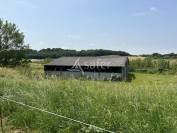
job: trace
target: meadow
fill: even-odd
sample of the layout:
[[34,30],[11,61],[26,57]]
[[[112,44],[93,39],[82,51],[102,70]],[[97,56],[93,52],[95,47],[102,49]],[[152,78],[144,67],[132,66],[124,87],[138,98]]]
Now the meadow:
[[[152,74],[134,73],[136,78],[130,82],[121,82],[99,81],[80,80],[72,79],[65,80],[54,77],[47,79],[44,76],[42,64],[38,63],[32,63],[29,67],[5,68],[0,68],[0,95],[17,101],[62,115],[107,129],[114,132],[129,133],[140,133],[144,132],[146,133],[177,132],[177,75],[159,74]],[[98,133],[102,131],[93,127],[89,127],[38,111],[25,107],[0,99],[1,115],[3,123],[4,132],[12,132],[16,131],[28,133],[86,133]]]

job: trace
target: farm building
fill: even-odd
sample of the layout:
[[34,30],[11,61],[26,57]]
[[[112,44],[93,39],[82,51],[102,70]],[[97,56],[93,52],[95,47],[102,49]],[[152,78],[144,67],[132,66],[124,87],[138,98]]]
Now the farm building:
[[87,57],[62,57],[58,59],[54,60],[48,64],[44,65],[44,70],[46,75],[54,75],[66,77],[84,77],[88,79],[103,80],[127,80],[128,78],[128,57],[123,56],[119,56],[115,55],[116,56],[111,55],[113,56],[107,56]]

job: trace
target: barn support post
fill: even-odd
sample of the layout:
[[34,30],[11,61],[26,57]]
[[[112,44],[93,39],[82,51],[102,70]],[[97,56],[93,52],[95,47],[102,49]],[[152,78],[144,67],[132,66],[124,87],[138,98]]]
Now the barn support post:
[[121,76],[122,82],[124,79],[124,69],[125,68],[121,67]]
[[125,68],[125,72],[127,72],[125,74],[126,78],[126,82],[129,78],[129,66],[128,68],[129,61],[127,60]]
[[127,72],[126,67],[122,67],[122,81],[127,81]]

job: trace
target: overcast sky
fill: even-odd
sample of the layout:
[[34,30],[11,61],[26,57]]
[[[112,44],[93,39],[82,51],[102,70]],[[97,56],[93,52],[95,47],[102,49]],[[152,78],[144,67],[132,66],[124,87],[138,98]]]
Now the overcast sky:
[[81,49],[106,49],[127,51],[133,54],[137,54],[158,52],[162,53],[177,52],[177,0],[0,0],[0,18],[16,23],[22,32],[24,32],[26,37],[26,43],[30,44],[31,48],[36,49],[49,48],[63,48],[80,50]]

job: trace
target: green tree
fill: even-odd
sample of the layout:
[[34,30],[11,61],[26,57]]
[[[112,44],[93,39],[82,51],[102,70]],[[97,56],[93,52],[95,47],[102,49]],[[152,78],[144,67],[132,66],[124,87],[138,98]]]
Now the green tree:
[[25,49],[29,46],[24,44],[24,34],[21,32],[20,31],[16,25],[7,21],[2,21],[4,20],[0,19],[0,65],[5,66],[9,65],[11,66],[15,66],[23,63],[27,61],[25,58],[25,56],[24,49]]

